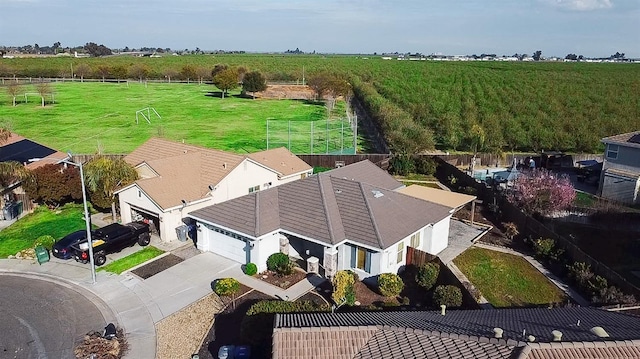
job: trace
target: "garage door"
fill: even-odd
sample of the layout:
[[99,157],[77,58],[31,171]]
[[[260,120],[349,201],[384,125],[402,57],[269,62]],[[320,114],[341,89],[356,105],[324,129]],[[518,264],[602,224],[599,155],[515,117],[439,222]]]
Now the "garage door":
[[227,236],[221,233],[211,231],[212,236],[211,237],[210,247],[211,251],[224,257],[235,261],[242,264],[246,264],[246,254],[245,249],[246,245],[244,241]]

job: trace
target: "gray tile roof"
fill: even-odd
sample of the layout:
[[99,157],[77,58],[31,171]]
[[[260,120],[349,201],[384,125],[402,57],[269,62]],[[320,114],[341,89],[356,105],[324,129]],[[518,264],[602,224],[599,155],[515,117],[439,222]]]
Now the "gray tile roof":
[[334,169],[323,173],[335,177],[342,178],[370,184],[377,187],[394,190],[405,186],[402,183],[389,174],[384,170],[380,168],[369,160],[365,160],[347,166]]
[[379,312],[333,313],[283,314],[276,315],[275,328],[316,327],[346,327],[378,325],[401,327],[479,337],[493,337],[493,328],[498,327],[504,330],[503,339],[523,340],[523,329],[527,335],[536,336],[536,342],[552,342],[552,330],[562,331],[562,341],[578,342],[583,341],[597,341],[601,340],[590,331],[591,327],[602,326],[610,336],[607,340],[629,340],[640,339],[640,318],[633,316],[592,308],[576,307],[578,308],[558,308],[552,309],[538,308],[482,310],[449,310],[444,317],[438,312]]
[[[386,249],[424,226],[438,222],[450,215],[450,208],[406,195],[367,183],[333,176],[333,170],[321,174],[248,195],[198,210],[188,214],[192,217],[223,226],[235,231],[257,237],[278,229],[297,235],[315,239],[328,244],[336,244],[346,239],[376,248]],[[379,177],[391,177],[385,172],[380,173],[358,163],[356,167],[363,168]],[[392,182],[371,177],[366,180],[372,182]]]
[[601,142],[608,144],[616,144],[625,146],[632,147],[640,148],[640,131],[636,131],[634,132],[620,134],[608,137],[601,139]]

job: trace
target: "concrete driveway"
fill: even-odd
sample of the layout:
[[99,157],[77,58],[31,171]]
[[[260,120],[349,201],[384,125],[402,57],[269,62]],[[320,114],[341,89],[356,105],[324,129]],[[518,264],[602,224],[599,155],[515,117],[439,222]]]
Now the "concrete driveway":
[[182,262],[144,280],[131,273],[122,274],[121,282],[132,290],[145,304],[155,323],[200,299],[212,292],[211,284],[214,279],[224,277],[226,272],[230,276],[239,270],[240,264],[210,252],[204,252],[187,259]]

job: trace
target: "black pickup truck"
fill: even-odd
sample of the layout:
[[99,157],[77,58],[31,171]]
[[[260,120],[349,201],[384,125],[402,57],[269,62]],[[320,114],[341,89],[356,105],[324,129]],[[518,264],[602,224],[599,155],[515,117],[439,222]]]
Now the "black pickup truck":
[[[92,235],[94,261],[95,265],[100,266],[106,262],[106,255],[111,253],[118,252],[127,247],[133,246],[137,243],[141,246],[147,246],[150,242],[150,233],[148,224],[141,222],[133,222],[125,225],[114,223],[98,229]],[[88,244],[86,240],[85,241],[72,246],[74,253],[74,259],[79,262],[85,263],[89,262]]]

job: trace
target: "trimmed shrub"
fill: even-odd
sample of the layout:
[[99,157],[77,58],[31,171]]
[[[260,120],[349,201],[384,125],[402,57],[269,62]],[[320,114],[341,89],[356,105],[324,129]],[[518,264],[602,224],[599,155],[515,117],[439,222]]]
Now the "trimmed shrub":
[[55,238],[49,235],[43,235],[36,239],[34,243],[34,248],[39,246],[43,246],[44,247],[48,250],[50,251],[56,241]]
[[440,285],[435,288],[433,295],[433,301],[435,305],[439,306],[444,304],[448,307],[460,307],[462,304],[462,294],[461,289],[457,287],[452,285]]
[[352,271],[343,270],[337,272],[332,281],[333,288],[332,299],[338,305],[344,302],[349,305],[354,305],[356,300],[354,287],[355,281],[354,276]]
[[267,262],[267,268],[270,270],[275,272],[280,275],[290,275],[293,271],[293,264],[287,255],[283,253],[274,253],[268,257]]
[[311,312],[330,312],[329,306],[325,304],[317,304],[311,301],[299,301],[294,302],[274,300],[264,300],[255,303],[249,309],[244,316],[241,323],[241,334],[242,338],[253,345],[270,345],[272,336],[273,328],[274,313],[288,313]]
[[440,268],[438,263],[433,262],[429,262],[424,264],[419,267],[415,279],[416,283],[425,289],[430,290],[435,284],[437,280],[439,273]]
[[232,296],[238,292],[240,288],[240,283],[236,279],[232,278],[223,278],[216,281],[214,291],[217,295],[222,296]]
[[257,272],[257,265],[253,263],[249,263],[245,265],[244,269],[244,273],[247,275],[252,276],[256,274]]
[[560,256],[564,253],[564,250],[560,248],[556,248],[556,244],[555,240],[551,239],[544,239],[540,238],[533,241],[533,247],[535,252],[538,257],[542,258],[555,260],[559,260]]
[[569,277],[573,279],[580,287],[586,287],[590,280],[594,277],[594,273],[591,270],[589,264],[582,262],[574,262],[571,266],[567,266],[568,272]]
[[404,283],[400,277],[396,274],[390,273],[383,273],[378,276],[378,287],[381,294],[387,297],[393,297],[397,296],[401,293],[404,288]]
[[330,310],[329,306],[325,304],[317,304],[312,301],[296,301],[296,302],[277,300],[262,300],[252,305],[246,313],[247,316],[263,313],[288,313],[311,312],[326,312]]

